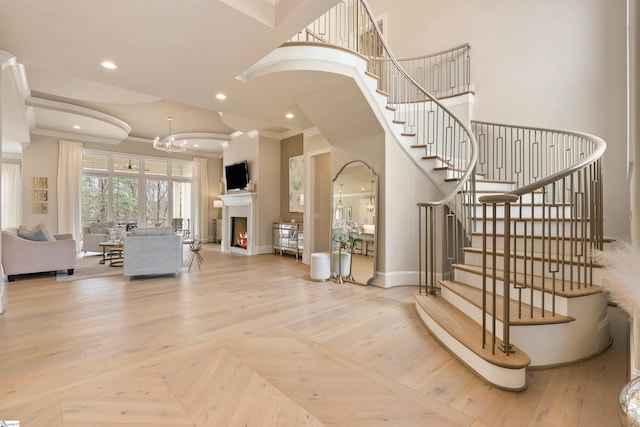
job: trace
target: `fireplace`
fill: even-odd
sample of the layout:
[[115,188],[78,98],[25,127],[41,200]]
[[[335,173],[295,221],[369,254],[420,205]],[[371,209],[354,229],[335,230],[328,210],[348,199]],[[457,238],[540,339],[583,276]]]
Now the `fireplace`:
[[223,252],[240,254],[245,255],[256,255],[258,252],[257,238],[258,234],[256,193],[244,192],[239,192],[219,196],[223,200],[222,217],[222,232],[221,251]]
[[247,249],[248,240],[247,221],[247,217],[231,217],[231,234],[230,245],[237,248]]

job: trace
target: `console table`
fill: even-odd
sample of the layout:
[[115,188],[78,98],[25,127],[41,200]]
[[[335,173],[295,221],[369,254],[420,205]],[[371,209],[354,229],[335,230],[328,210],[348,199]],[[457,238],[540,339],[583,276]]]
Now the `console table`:
[[273,222],[273,249],[276,254],[279,251],[281,255],[285,252],[293,253],[296,257],[296,262],[299,256],[301,256],[304,248],[304,225],[301,223]]

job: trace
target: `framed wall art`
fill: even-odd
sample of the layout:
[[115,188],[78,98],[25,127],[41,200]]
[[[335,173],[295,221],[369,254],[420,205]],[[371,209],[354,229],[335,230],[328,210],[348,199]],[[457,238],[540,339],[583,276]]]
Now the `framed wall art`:
[[304,212],[304,155],[301,155],[289,158],[289,212]]

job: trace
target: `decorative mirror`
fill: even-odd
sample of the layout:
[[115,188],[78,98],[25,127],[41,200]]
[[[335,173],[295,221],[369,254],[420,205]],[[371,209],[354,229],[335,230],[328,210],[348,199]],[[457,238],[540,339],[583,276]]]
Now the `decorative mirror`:
[[345,165],[337,175],[333,182],[333,218],[331,242],[332,246],[332,273],[336,281],[366,285],[375,274],[376,256],[376,221],[377,199],[377,176],[366,164],[360,161],[354,161]]

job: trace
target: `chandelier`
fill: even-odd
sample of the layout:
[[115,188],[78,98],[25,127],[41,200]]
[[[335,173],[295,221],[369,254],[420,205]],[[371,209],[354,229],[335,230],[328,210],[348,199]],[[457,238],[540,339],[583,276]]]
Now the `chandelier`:
[[373,200],[373,190],[374,182],[372,179],[371,184],[371,190],[370,197],[367,203],[366,207],[369,212],[373,213],[375,209],[375,206]]
[[343,184],[340,184],[339,199],[337,203],[336,204],[336,209],[340,211],[343,209],[343,206],[341,198],[342,194],[342,188]]
[[158,150],[164,151],[170,153],[182,152],[186,151],[186,141],[176,141],[171,131],[171,124],[173,120],[173,117],[168,117],[169,125],[169,135],[162,139],[161,141],[159,137],[156,137],[153,143],[153,147]]

